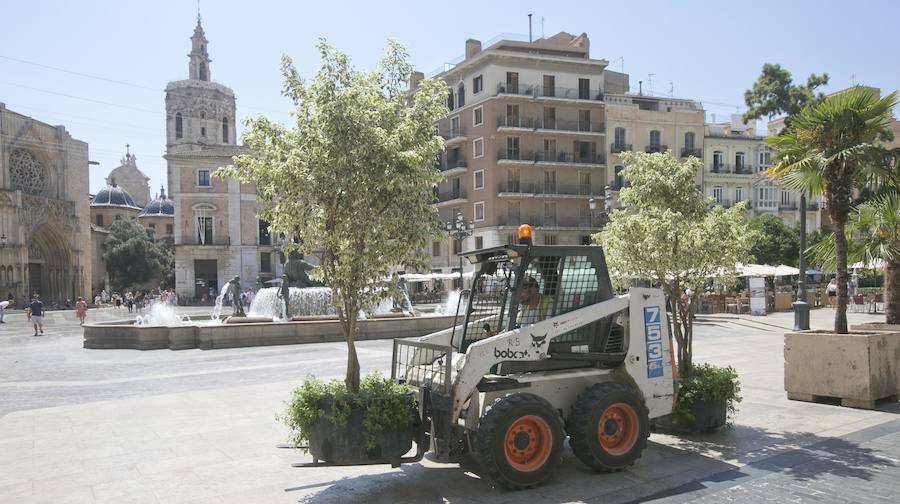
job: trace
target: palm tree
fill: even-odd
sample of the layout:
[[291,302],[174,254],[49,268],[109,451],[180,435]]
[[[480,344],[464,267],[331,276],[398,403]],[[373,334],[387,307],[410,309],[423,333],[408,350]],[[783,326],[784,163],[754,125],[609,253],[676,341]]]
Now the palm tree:
[[879,143],[892,138],[890,126],[892,111],[899,101],[895,92],[881,99],[876,89],[857,86],[846,91],[833,95],[793,116],[790,128],[785,134],[765,140],[780,152],[768,173],[788,188],[813,196],[823,194],[829,216],[833,224],[838,288],[834,327],[837,334],[847,334],[847,238],[845,232],[854,193],[866,185],[877,184],[892,176],[889,152]]
[[[872,198],[856,206],[852,210],[846,230],[846,235],[848,242],[848,262],[863,262],[868,265],[878,259],[883,260],[886,324],[900,324],[900,187]],[[810,248],[815,261],[827,268],[833,268],[835,264],[835,241],[833,235]],[[854,235],[862,240],[853,240]]]

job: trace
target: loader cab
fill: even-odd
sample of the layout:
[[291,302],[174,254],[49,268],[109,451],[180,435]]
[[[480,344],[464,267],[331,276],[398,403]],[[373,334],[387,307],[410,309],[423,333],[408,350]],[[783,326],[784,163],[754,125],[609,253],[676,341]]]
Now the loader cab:
[[[456,331],[453,336],[453,348],[463,354],[472,343],[518,327],[550,318],[593,304],[610,299],[614,296],[602,248],[598,246],[545,246],[525,244],[514,244],[463,253],[465,257],[477,267],[461,331]],[[587,355],[605,355],[620,363],[627,351],[623,328],[614,324],[611,318],[605,318],[555,338],[548,349],[553,359],[571,359],[576,368],[575,361]]]

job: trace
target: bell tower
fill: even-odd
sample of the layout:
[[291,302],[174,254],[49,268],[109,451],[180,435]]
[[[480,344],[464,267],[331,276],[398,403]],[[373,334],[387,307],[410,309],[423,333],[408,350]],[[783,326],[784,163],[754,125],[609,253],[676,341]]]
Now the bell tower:
[[188,54],[189,60],[189,79],[205,81],[210,81],[210,70],[209,66],[210,60],[207,49],[207,40],[201,23],[201,19],[198,12],[197,23],[191,38],[192,44],[192,51]]

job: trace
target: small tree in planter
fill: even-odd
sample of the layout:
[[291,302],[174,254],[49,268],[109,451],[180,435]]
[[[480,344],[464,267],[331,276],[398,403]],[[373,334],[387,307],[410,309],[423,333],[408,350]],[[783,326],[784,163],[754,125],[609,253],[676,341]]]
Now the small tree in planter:
[[310,83],[301,79],[289,56],[282,57],[283,93],[294,101],[296,126],[289,129],[264,117],[248,120],[243,140],[253,153],[236,157],[233,165],[218,172],[256,185],[262,217],[270,223],[272,231],[297,238],[288,248],[321,258],[316,275],[334,290],[333,298],[347,344],[347,367],[343,385],[320,386],[313,383],[298,391],[288,413],[299,420],[291,424],[305,431],[316,423],[301,419],[335,420],[331,425],[351,431],[363,427],[352,425],[353,415],[344,409],[376,410],[370,402],[380,395],[392,401],[395,393],[384,380],[366,381],[367,387],[360,392],[360,368],[354,343],[360,310],[375,305],[392,294],[391,268],[397,266],[415,270],[427,265],[426,248],[442,229],[433,200],[433,188],[441,179],[433,164],[444,145],[433,124],[445,113],[446,86],[442,81],[422,80],[416,93],[409,96],[404,87],[412,71],[404,47],[391,41],[377,70],[366,73],[354,68],[347,57],[322,41],[317,45],[323,63]]
[[[715,205],[696,188],[696,175],[702,166],[699,160],[690,158],[682,164],[670,153],[650,153],[630,152],[620,155],[625,164],[623,175],[631,184],[619,192],[619,201],[625,209],[613,212],[607,226],[593,238],[602,244],[611,269],[626,279],[648,279],[663,289],[670,304],[669,329],[677,344],[677,359],[679,376],[682,381],[688,380],[694,372],[692,354],[694,314],[692,308],[711,277],[718,277],[723,281],[734,280],[736,262],[749,263],[751,243],[755,234],[748,226],[744,206],[740,204],[727,210]],[[693,395],[681,397],[682,405],[678,410],[691,407]],[[705,382],[700,376],[693,387],[701,389]],[[690,298],[684,299],[686,290],[692,291]]]

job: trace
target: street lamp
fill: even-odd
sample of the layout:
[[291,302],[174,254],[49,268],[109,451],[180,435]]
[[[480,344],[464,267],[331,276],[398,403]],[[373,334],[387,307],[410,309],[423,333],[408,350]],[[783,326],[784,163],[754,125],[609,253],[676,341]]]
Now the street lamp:
[[[462,245],[462,241],[474,233],[474,223],[471,221],[466,222],[462,214],[457,214],[456,220],[446,221],[445,228],[451,238],[458,242],[460,250],[461,251]],[[459,255],[459,264],[460,282],[459,287],[461,291],[463,288],[463,259],[462,255]]]
[[[604,194],[602,198],[603,208],[599,215],[602,219],[599,226],[601,231],[608,221],[610,212],[612,211],[612,189],[608,184],[604,189]],[[592,219],[595,215],[599,201],[592,196],[588,201],[588,203]]]
[[793,304],[795,319],[794,330],[808,330],[810,327],[809,323],[810,317],[810,308],[807,302],[806,287],[806,263],[805,259],[806,237],[806,197],[805,192],[801,192],[800,199],[800,229],[799,272],[797,296],[796,300]]

